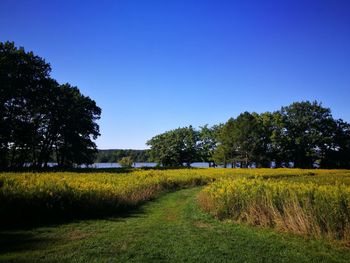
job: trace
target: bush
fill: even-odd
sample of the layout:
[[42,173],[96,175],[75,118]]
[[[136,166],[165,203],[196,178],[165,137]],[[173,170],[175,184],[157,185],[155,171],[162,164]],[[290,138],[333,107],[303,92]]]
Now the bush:
[[122,166],[120,167],[127,168],[131,168],[134,162],[132,158],[128,156],[129,157],[124,157],[121,159],[120,159],[118,163],[120,163],[118,164]]

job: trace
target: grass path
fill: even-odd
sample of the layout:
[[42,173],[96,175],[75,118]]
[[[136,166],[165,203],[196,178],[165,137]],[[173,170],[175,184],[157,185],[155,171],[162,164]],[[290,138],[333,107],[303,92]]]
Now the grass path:
[[218,221],[200,211],[195,201],[199,188],[193,188],[179,191],[165,195],[154,201],[148,203],[138,210],[124,217],[99,220],[88,220],[47,227],[41,227],[29,230],[0,231],[0,262],[117,262],[349,262],[350,256],[350,250],[338,248],[324,241],[305,238],[293,235],[277,233],[273,231],[232,224]]

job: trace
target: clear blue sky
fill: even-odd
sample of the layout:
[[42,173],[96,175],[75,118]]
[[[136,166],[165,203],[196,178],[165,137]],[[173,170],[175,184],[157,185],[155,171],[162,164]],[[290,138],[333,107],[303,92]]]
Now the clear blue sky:
[[102,136],[96,141],[99,148],[145,148],[145,142],[153,136],[170,129],[188,125],[218,124],[246,110],[260,112],[276,110],[295,101],[316,99],[332,109],[335,117],[350,121],[350,1],[322,0],[230,1],[151,0],[99,1],[27,1],[1,0],[0,13],[0,41],[10,40],[45,58],[52,66],[52,76],[61,83],[68,82],[79,87],[82,92],[94,99],[103,111],[99,122]]

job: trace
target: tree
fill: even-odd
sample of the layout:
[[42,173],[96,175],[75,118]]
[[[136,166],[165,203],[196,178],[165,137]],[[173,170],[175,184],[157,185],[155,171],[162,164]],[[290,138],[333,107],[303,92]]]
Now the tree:
[[201,161],[204,162],[208,162],[210,167],[215,165],[214,157],[214,153],[217,147],[218,141],[218,135],[222,125],[221,124],[219,125],[215,125],[211,127],[208,127],[208,125],[203,125],[205,126],[200,127],[199,136],[199,156]]
[[96,150],[96,146],[92,140],[99,135],[98,126],[95,121],[100,117],[101,111],[94,101],[82,95],[78,89],[67,84],[60,85],[50,77],[51,67],[44,60],[30,52],[25,52],[24,48],[16,48],[13,42],[0,43],[0,168],[19,167],[29,164],[33,166],[41,167],[46,165],[55,151],[59,165],[70,166],[74,164],[92,163]]
[[151,148],[150,150],[151,156],[155,161],[161,164],[166,167],[169,166],[175,167],[176,166],[183,166],[184,162],[188,166],[197,159],[198,155],[198,146],[199,136],[198,132],[194,130],[192,126],[180,128],[163,133],[152,138],[147,143]]
[[214,126],[210,128],[206,125],[200,128],[199,132],[195,131],[192,127],[176,129],[154,137],[148,142],[151,147],[151,154],[165,166],[174,166],[192,162],[197,159],[208,162],[215,162],[226,166],[231,163],[234,168],[239,162],[241,167],[248,167],[252,165],[259,167],[270,167],[273,161],[276,167],[287,166],[294,162],[294,167],[305,168],[311,168],[316,163],[325,168],[350,168],[350,125],[342,120],[336,120],[332,117],[330,109],[322,107],[321,103],[305,101],[307,102],[296,102],[273,113],[267,112],[261,114],[245,112],[240,114],[236,119],[231,118],[223,125]]
[[319,159],[321,152],[325,150],[332,141],[332,130],[334,122],[330,109],[322,107],[322,105],[315,101],[313,102],[306,101],[304,102],[298,102],[294,103],[289,106],[281,108],[280,113],[282,117],[283,129],[279,139],[281,142],[281,149],[280,150],[285,152],[288,159],[294,163],[294,167],[305,168],[312,168],[315,161]]
[[125,157],[124,157],[118,161],[119,165],[123,168],[131,168],[134,162],[132,158],[129,156]]
[[261,129],[262,125],[259,125],[258,117],[259,116],[255,113],[244,112],[238,116],[235,122],[235,132],[234,132],[236,144],[237,145],[238,157],[242,164],[241,166],[247,167],[254,162],[256,163],[259,159],[264,159],[260,158],[259,154],[263,154],[263,147],[262,142],[260,136],[262,133]]
[[51,70],[50,65],[46,63],[43,59],[35,55],[31,52],[25,52],[24,48],[16,48],[13,42],[0,43],[0,112],[1,136],[0,134],[1,159],[0,163],[2,167],[13,166],[22,166],[30,155],[32,159],[34,154],[32,147],[36,140],[38,135],[35,129],[41,116],[40,109],[42,97],[39,95],[51,84],[49,80],[49,74]]
[[323,168],[341,168],[350,169],[350,124],[345,122],[341,120],[336,120],[333,131],[333,136],[331,142],[323,147],[322,156],[321,155],[320,166]]
[[254,163],[259,166],[269,166],[269,160],[266,152],[270,146],[270,136],[268,128],[264,126],[267,121],[267,116],[260,116],[255,113],[244,112],[235,119],[231,118],[228,121],[222,128],[219,137],[219,145],[214,156],[217,161],[223,163],[226,168],[227,163],[231,163],[232,167],[235,167],[237,162],[240,162],[240,167],[248,167],[249,165]]
[[237,161],[238,151],[238,147],[235,132],[236,134],[235,125],[235,119],[231,118],[218,130],[217,141],[218,139],[218,145],[213,155],[215,162],[222,164],[226,167],[228,163],[231,163],[233,167]]
[[90,139],[96,139],[99,135],[99,127],[95,121],[100,118],[101,110],[95,102],[88,97],[83,96],[77,88],[73,87],[68,84],[59,85],[59,99],[56,107],[56,111],[59,112],[54,121],[54,125],[57,129],[57,137],[54,146],[57,157],[57,163],[61,166],[70,166],[73,164],[89,164],[93,162],[97,151],[95,143]]

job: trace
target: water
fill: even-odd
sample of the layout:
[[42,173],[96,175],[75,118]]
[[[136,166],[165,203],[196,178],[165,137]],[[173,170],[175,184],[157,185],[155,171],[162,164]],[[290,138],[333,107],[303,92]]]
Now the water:
[[[122,168],[120,167],[122,166],[117,163],[95,163],[91,165],[88,167],[94,168],[98,168],[96,169],[103,168]],[[149,167],[156,167],[157,165],[157,163],[134,163],[133,166],[134,168]],[[81,166],[84,167],[86,166]]]
[[[96,169],[103,168],[120,168],[121,166],[117,163],[95,163],[91,165],[88,167],[93,168],[98,168]],[[157,165],[157,163],[145,162],[143,163],[134,163],[133,166],[134,168],[149,167],[156,167]],[[209,167],[208,163],[196,162],[191,164],[191,167],[204,168]],[[81,166],[83,168],[87,166]]]

